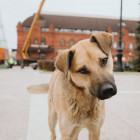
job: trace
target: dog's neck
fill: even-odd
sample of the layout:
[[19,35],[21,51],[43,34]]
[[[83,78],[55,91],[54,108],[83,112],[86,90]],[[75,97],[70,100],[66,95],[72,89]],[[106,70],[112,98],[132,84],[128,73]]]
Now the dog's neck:
[[[69,111],[69,115],[73,114],[73,117],[71,118],[75,118],[78,117],[76,120],[78,120],[83,116],[86,118],[92,118],[94,114],[95,110],[99,110],[103,101],[100,100],[96,97],[90,94],[87,89],[86,89],[82,87],[78,87],[72,79],[67,77],[62,73],[61,72],[62,82],[64,84],[60,84],[64,87],[62,87],[63,91],[62,93],[63,95],[63,99],[66,100],[67,103],[69,107],[68,106]],[[81,116],[80,118],[79,117],[80,116]]]
[[73,112],[69,114],[73,114],[74,117],[73,117],[75,121],[77,120],[79,121],[84,119],[82,117],[88,118],[92,118],[94,114],[95,110],[99,110],[101,106],[102,102],[101,104],[102,101],[98,101],[100,100],[98,98],[94,96],[87,92],[89,91],[83,88],[84,87],[79,87],[74,83],[72,79],[65,79],[66,81],[65,80],[66,84],[65,87],[69,88],[71,90],[68,90],[69,92],[66,96],[67,103],[69,104],[69,112]]
[[93,103],[94,100],[98,100],[97,97],[94,96],[90,94],[88,90],[83,87],[80,87],[76,85],[74,81],[73,81],[71,77],[69,77],[68,82],[68,83],[73,87],[69,89],[76,89],[72,91],[75,91],[70,94],[74,94],[73,97],[74,97],[75,93],[77,95],[78,93],[79,96],[83,96],[84,100],[86,100],[86,99],[90,102],[91,99]]

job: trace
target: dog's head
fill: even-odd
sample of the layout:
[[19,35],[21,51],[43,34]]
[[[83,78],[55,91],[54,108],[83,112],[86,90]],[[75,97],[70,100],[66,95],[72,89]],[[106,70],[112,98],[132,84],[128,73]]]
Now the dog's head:
[[111,53],[112,38],[111,34],[107,33],[96,33],[92,35],[90,39],[87,39],[79,42],[73,46],[71,48],[64,51],[60,54],[58,56],[56,60],[55,65],[60,71],[64,73],[67,78],[78,88],[84,90],[102,100],[109,98],[117,93],[117,91],[113,75],[113,63]]

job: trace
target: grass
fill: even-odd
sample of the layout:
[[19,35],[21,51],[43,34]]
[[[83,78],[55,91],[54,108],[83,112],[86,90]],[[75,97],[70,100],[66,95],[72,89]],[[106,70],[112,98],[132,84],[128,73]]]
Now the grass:
[[124,74],[129,75],[134,75],[132,74],[136,75],[134,74],[139,75],[140,75],[140,72],[132,71],[125,71],[123,72],[114,72],[114,74],[121,74],[122,76],[122,74],[126,75]]
[[0,69],[8,69],[8,67],[6,66],[0,66]]

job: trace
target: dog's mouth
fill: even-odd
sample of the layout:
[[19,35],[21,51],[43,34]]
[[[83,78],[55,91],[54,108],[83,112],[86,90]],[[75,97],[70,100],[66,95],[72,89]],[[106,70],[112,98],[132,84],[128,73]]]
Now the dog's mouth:
[[89,89],[89,93],[94,96],[98,98],[95,93],[96,92],[91,89]]
[[102,91],[101,93],[99,89],[96,95],[96,92],[94,90],[90,89],[89,88],[89,93],[94,96],[101,100],[109,99],[110,98],[116,94],[117,92],[116,88],[114,91],[112,91],[108,90],[106,94],[105,92],[103,95]]
[[111,98],[113,96],[97,96],[98,99],[103,100]]
[[100,94],[96,95],[95,92],[91,91],[90,92],[91,95],[96,97],[101,100],[104,100],[112,97],[113,96],[103,97],[105,96],[100,96]]

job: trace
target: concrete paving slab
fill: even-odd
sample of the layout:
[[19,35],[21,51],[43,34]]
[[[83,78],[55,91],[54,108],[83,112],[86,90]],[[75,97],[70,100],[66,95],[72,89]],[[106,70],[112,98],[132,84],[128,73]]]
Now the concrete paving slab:
[[[48,122],[47,118],[48,114],[47,103],[47,95],[28,94],[26,88],[31,85],[38,84],[49,83],[52,73],[50,72],[35,71],[30,68],[20,69],[19,67],[15,67],[12,69],[0,70],[0,140],[50,140],[50,132],[48,126]],[[101,130],[101,140],[139,140],[140,138],[140,94],[140,73],[116,73],[115,77],[118,89],[118,94],[112,98],[106,101],[106,117],[105,122]],[[88,133],[86,129],[83,129],[80,133],[79,140],[88,140]],[[57,140],[61,139],[60,138],[60,133],[58,125],[56,129],[57,133]]]
[[[107,139],[108,140],[112,140],[112,139],[116,140],[120,139],[121,140],[139,140],[140,136],[140,111],[139,113],[140,104],[136,104],[138,103],[137,100],[140,100],[140,94],[121,94],[117,93],[119,94],[115,97],[115,96],[111,99],[106,101],[106,119],[102,129],[102,131],[105,135]],[[110,136],[108,133],[108,132],[111,134]]]

